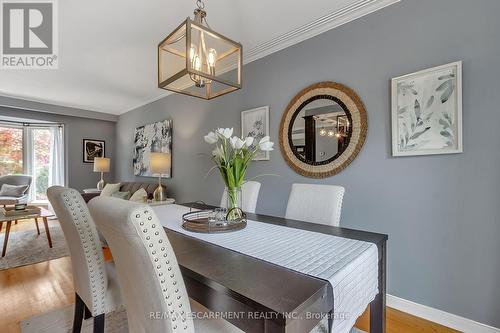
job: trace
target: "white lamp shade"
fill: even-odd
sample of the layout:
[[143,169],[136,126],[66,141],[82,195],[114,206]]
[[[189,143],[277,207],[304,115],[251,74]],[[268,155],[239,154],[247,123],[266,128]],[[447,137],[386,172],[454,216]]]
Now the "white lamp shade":
[[109,172],[110,168],[110,158],[100,158],[96,157],[94,160],[94,164],[93,171],[96,172]]
[[171,154],[167,153],[155,152],[151,152],[150,155],[150,168],[152,173],[157,174],[167,174],[170,172],[171,164]]

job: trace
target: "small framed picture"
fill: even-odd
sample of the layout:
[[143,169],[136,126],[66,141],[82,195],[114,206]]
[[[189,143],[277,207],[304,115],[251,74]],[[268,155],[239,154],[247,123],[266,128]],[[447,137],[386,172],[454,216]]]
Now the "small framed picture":
[[[269,136],[269,106],[265,106],[261,107],[243,111],[241,113],[241,133],[243,137],[251,136],[255,138],[254,144],[258,144],[261,139],[266,136]],[[253,160],[270,160],[270,151],[258,151],[256,155]]]
[[455,62],[449,64],[428,69],[392,79],[392,146],[393,156],[408,156],[459,153],[463,152],[462,143],[462,62]]
[[83,139],[83,162],[86,163],[93,163],[95,157],[105,157],[105,141],[101,140],[85,139]]

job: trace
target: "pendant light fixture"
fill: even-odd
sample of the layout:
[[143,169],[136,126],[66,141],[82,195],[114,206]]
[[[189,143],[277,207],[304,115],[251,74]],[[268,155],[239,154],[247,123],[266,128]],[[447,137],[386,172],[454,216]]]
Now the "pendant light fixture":
[[202,1],[197,0],[197,7],[194,11],[194,19],[188,18],[183,22],[158,45],[158,87],[164,89],[209,100],[242,88],[242,45],[212,30],[209,26],[206,19],[207,14],[204,10],[205,5]]

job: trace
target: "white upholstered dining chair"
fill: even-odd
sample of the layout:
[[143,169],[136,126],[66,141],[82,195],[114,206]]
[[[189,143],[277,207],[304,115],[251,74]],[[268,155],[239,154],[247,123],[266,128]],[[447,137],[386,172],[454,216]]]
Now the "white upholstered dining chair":
[[120,290],[113,262],[105,262],[100,241],[96,227],[85,202],[79,193],[73,189],[57,186],[48,188],[47,194],[50,202],[60,223],[65,238],[68,245],[71,259],[76,300],[73,327],[73,333],[81,332],[83,317],[94,317],[94,333],[104,333],[105,319],[105,314],[115,310],[121,303]]
[[287,206],[285,217],[289,219],[299,220],[308,222],[335,226],[339,226],[340,222],[342,203],[345,190],[343,186],[327,185],[305,184],[293,184]]
[[[261,184],[260,182],[252,181],[248,181],[243,184],[241,189],[242,193],[241,192],[242,202],[242,211],[250,213],[255,213],[260,190]],[[222,197],[220,207],[227,208],[227,191],[225,188]]]
[[[89,208],[99,230],[105,237],[112,252],[121,286],[123,297],[127,310],[129,332],[143,333],[200,332],[206,333],[213,332],[242,332],[230,323],[221,319],[213,319],[195,320],[190,316],[191,312],[198,313],[204,313],[209,310],[194,302],[190,302],[176,257],[165,232],[159,220],[150,206],[110,197],[99,197],[89,201]],[[151,318],[151,313],[162,313],[162,318]]]

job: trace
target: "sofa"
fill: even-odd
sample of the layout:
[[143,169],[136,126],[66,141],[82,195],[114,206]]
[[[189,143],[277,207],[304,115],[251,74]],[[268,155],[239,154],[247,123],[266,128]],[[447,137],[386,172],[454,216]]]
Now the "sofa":
[[[130,194],[134,194],[133,193],[143,187],[148,194],[148,198],[152,198],[155,190],[158,186],[158,183],[131,182],[121,182],[121,185],[119,191],[124,192],[130,192]],[[85,202],[88,202],[93,198],[100,195],[99,193],[81,193],[82,197],[84,198]],[[163,185],[162,185],[164,189],[165,191],[165,186]]]
[[28,201],[29,191],[32,181],[32,177],[28,175],[9,175],[5,176],[0,176],[0,190],[3,184],[13,185],[17,186],[22,185],[27,186],[23,193],[19,196],[4,196],[0,195],[0,205],[6,206],[4,205],[26,204]]

